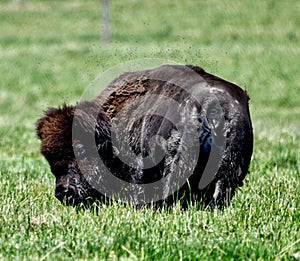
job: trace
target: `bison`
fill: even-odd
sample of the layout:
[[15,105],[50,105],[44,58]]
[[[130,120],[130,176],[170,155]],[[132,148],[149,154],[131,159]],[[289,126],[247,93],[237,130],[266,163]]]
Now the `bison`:
[[221,209],[227,206],[238,188],[243,185],[243,181],[248,172],[253,149],[253,133],[248,104],[249,94],[236,85],[211,74],[197,66],[165,65],[152,69],[125,73],[116,78],[98,97],[90,101],[83,101],[74,106],[63,106],[59,108],[51,108],[36,123],[37,134],[41,141],[41,152],[47,160],[56,179],[55,197],[68,205],[88,205],[96,201],[103,202],[114,200],[126,201],[139,206],[148,204],[172,206],[177,201],[184,207],[194,203],[209,209]]

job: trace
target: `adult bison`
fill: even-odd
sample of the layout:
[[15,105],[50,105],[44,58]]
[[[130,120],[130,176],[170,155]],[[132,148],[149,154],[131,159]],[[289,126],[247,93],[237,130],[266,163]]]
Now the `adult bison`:
[[41,152],[48,161],[56,178],[55,197],[69,205],[86,204],[97,200],[101,202],[113,199],[127,201],[139,205],[152,203],[169,205],[179,201],[184,207],[194,201],[207,208],[222,208],[227,205],[238,187],[242,186],[250,163],[253,146],[253,135],[248,104],[249,97],[246,91],[231,83],[206,72],[202,68],[195,66],[166,65],[154,69],[123,74],[117,78],[94,100],[81,102],[76,106],[66,106],[49,109],[42,118],[37,121],[37,134],[41,141]]

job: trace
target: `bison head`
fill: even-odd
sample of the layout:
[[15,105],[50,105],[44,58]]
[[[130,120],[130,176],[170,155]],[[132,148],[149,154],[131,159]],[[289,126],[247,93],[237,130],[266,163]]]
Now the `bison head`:
[[[45,114],[45,116],[38,120],[36,124],[37,134],[41,141],[41,152],[49,163],[52,172],[56,178],[56,182],[55,197],[63,203],[74,206],[80,204],[89,204],[96,199],[101,201],[102,195],[89,184],[89,179],[97,174],[96,163],[99,157],[92,155],[91,150],[98,149],[94,141],[96,137],[100,148],[102,144],[102,140],[106,145],[108,139],[110,130],[108,122],[104,113],[99,111],[97,118],[93,118],[91,113],[84,110],[85,107],[89,110],[95,108],[94,104],[87,102],[77,108],[70,106],[65,106],[57,109],[51,108]],[[76,138],[72,137],[72,131],[75,127],[77,134]],[[104,145],[101,150],[105,150]],[[74,117],[75,111],[77,115]],[[83,171],[86,175],[82,175]]]

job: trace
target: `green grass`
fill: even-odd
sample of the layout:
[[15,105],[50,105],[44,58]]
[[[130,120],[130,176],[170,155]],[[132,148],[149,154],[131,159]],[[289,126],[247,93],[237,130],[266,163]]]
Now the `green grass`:
[[[299,72],[300,64],[299,1],[184,1],[139,1],[135,0],[111,1],[112,19],[112,34],[111,45],[101,44],[100,15],[99,1],[24,1],[18,4],[13,1],[1,1],[0,6],[0,186],[0,259],[20,260],[99,260],[103,259],[118,260],[211,260],[215,259],[226,260],[295,260],[300,258],[300,161],[300,76]],[[150,208],[137,211],[132,208],[118,205],[104,206],[99,215],[90,211],[76,211],[72,208],[62,206],[54,197],[54,179],[45,160],[39,153],[39,142],[35,136],[34,123],[48,106],[57,106],[63,103],[75,104],[87,86],[102,72],[120,63],[142,58],[161,58],[184,63],[201,65],[208,71],[248,89],[251,95],[251,111],[255,136],[255,148],[249,176],[245,185],[235,197],[230,207],[221,212],[205,212],[192,208],[186,212],[176,207],[170,211],[156,211]]]

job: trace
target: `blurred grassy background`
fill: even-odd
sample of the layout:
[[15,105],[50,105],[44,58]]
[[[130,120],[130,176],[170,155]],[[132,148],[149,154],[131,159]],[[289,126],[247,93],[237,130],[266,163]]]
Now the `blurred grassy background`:
[[[101,43],[101,4],[97,1],[0,1],[0,192],[0,206],[2,213],[0,231],[0,258],[63,258],[103,258],[156,259],[160,258],[177,259],[209,258],[296,259],[300,257],[299,234],[299,206],[300,76],[299,72],[300,64],[300,1],[217,1],[178,1],[141,1],[135,0],[111,1],[111,44]],[[105,207],[100,217],[88,212],[77,216],[72,209],[62,207],[53,197],[54,180],[45,161],[39,154],[39,143],[35,136],[34,123],[47,107],[76,103],[87,86],[104,71],[120,63],[141,58],[158,58],[176,61],[180,63],[200,65],[210,72],[235,83],[249,91],[251,98],[250,104],[255,134],[255,149],[249,181],[233,202],[233,208],[217,215],[195,211],[170,214],[147,211],[140,213],[117,206],[111,209]]]

